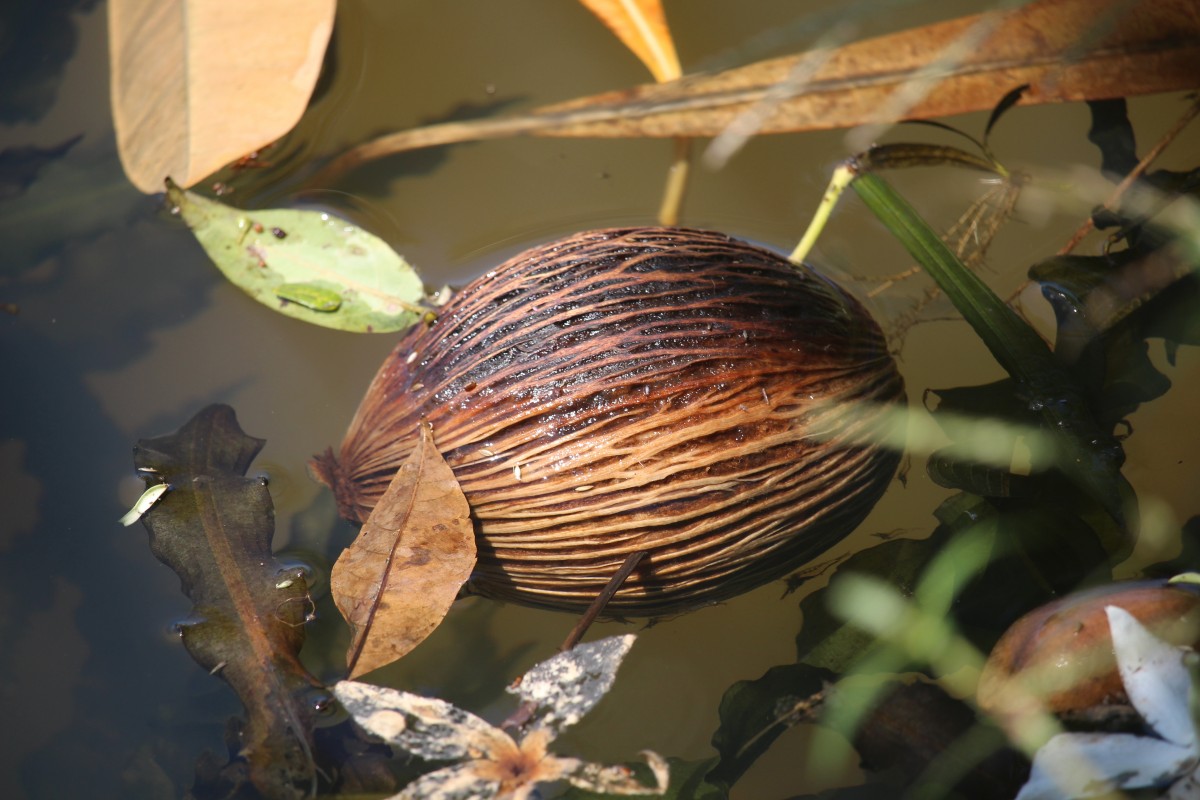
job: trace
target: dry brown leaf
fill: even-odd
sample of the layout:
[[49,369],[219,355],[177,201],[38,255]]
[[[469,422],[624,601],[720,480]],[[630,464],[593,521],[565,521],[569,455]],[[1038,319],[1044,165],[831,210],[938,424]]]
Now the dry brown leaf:
[[582,4],[603,21],[613,32],[650,70],[656,81],[662,82],[677,79],[681,74],[680,64],[660,0],[579,0]]
[[259,0],[250,6],[242,0],[112,0],[108,3],[112,108],[121,162],[130,181],[144,193],[158,193],[168,175],[185,188],[232,161],[274,141],[292,128],[302,115],[317,80],[333,24],[336,0]]
[[[437,145],[517,135],[596,137],[650,137],[717,136],[737,117],[752,108],[760,111],[760,134],[859,126],[868,123],[935,117],[991,109],[1006,92],[1022,84],[1030,85],[1021,102],[1029,104],[1073,101],[1193,89],[1200,85],[1200,19],[1192,0],[1038,0],[1013,11],[971,16],[862,41],[829,51],[811,78],[765,110],[758,107],[771,92],[774,98],[809,55],[782,57],[718,73],[597,95],[542,108],[524,116],[436,125],[386,136],[352,149],[327,167],[317,181],[328,180],[365,161],[398,152]],[[959,54],[951,61],[940,58],[948,50]]]
[[468,504],[451,469],[434,446],[430,425],[422,422],[418,444],[398,472],[352,544],[338,559],[331,573],[331,589],[336,605],[354,630],[347,658],[350,679],[400,659],[413,649],[438,626],[473,569],[476,558],[475,539]]

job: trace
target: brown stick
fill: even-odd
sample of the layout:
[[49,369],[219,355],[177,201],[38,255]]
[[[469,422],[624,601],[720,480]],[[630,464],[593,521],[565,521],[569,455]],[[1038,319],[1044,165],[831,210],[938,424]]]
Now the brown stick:
[[[1106,210],[1112,210],[1124,194],[1145,172],[1148,168],[1200,111],[1200,100],[1196,100],[1188,109],[1141,160],[1136,166],[1118,185],[1101,206]],[[1094,213],[1084,221],[1066,244],[1056,255],[1068,255],[1093,228]]]
[[[646,551],[637,551],[628,555],[622,565],[612,577],[601,592],[590,605],[559,648],[559,652],[567,652],[577,645],[591,625],[646,555]],[[536,710],[536,705],[527,701],[521,704],[500,726],[507,730],[518,730],[528,722]]]
[[627,556],[626,560],[610,580],[606,586],[591,604],[559,648],[560,652],[566,652],[572,649],[581,639],[614,595],[621,587],[638,565],[646,554],[646,551],[635,551]]

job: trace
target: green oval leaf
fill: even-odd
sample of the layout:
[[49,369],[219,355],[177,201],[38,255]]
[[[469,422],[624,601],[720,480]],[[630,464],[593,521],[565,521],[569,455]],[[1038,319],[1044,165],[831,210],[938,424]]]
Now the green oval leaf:
[[322,212],[285,209],[243,211],[185,190],[168,180],[166,195],[215,264],[229,280],[263,304],[291,317],[326,327],[355,332],[393,332],[409,326],[426,314],[424,285],[414,269],[383,240],[335,216]]

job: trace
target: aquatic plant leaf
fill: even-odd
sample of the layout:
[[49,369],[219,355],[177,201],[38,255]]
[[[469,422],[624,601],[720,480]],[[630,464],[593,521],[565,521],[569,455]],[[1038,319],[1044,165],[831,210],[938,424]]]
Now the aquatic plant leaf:
[[320,682],[306,671],[297,658],[304,639],[304,624],[312,606],[303,572],[276,562],[271,553],[275,513],[265,480],[245,477],[245,472],[265,441],[244,435],[230,406],[215,405],[205,408],[174,434],[139,441],[134,450],[134,464],[141,474],[174,487],[141,515],[155,556],[175,571],[194,606],[191,618],[179,626],[185,648],[198,663],[227,682],[240,696],[248,716],[242,739],[253,783],[267,797],[304,797],[315,787],[311,732],[313,708],[325,694]]
[[475,565],[476,547],[469,506],[454,474],[434,445],[430,425],[421,422],[418,444],[399,470],[351,546],[340,555],[331,572],[331,591],[339,610],[354,629],[347,659],[351,679],[405,656],[438,627]]
[[345,221],[321,212],[283,209],[246,212],[184,190],[168,180],[167,196],[215,264],[233,283],[260,302],[281,313],[316,325],[354,332],[389,332],[407,328],[426,312],[419,304],[425,297],[423,285],[413,268],[384,241]]
[[819,695],[825,683],[837,678],[834,672],[801,663],[774,666],[757,679],[736,682],[727,689],[721,699],[719,709],[720,724],[712,738],[712,746],[720,755],[719,761],[707,776],[707,780],[728,789],[765,753],[779,736],[794,725],[809,719],[807,712],[819,710],[819,703],[809,704],[810,699]]
[[[981,279],[965,267],[898,193],[878,176],[864,172],[851,185],[861,198],[946,294],[1003,368],[1028,392],[1040,418],[1057,443],[1056,466],[1124,526],[1125,515],[1122,504],[1127,484],[1119,471],[1124,455],[1116,439],[1097,425],[1074,377],[1060,364],[1036,332],[1003,303]],[[1132,546],[1129,540],[1113,543],[1115,549]]]
[[120,160],[130,181],[145,194],[159,193],[167,175],[189,187],[219,168],[270,143],[287,133],[301,117],[316,83],[334,22],[335,0],[259,0],[250,6],[239,0],[180,0],[166,4],[155,0],[114,0],[108,3],[111,99]]
[[507,689],[537,708],[531,720],[535,727],[548,728],[557,733],[579,721],[609,690],[615,680],[617,670],[636,639],[635,635],[627,634],[581,644],[536,665],[524,674],[517,685]]
[[602,94],[542,108],[522,116],[442,124],[392,134],[355,147],[330,164],[316,180],[324,183],[368,160],[417,148],[519,135],[590,137],[691,137],[720,135],[737,117],[776,96],[782,97],[761,115],[758,133],[796,132],[992,110],[999,91],[1030,83],[1022,103],[1064,102],[1197,88],[1195,64],[1200,60],[1200,22],[1190,0],[1141,0],[1129,4],[1113,0],[1038,0],[1007,11],[965,17],[850,44],[821,54],[823,65],[804,83],[788,86],[811,53],[773,59],[709,75],[686,76],[680,80]]
[[589,10],[603,21],[613,32],[645,65],[658,82],[674,80],[680,76],[681,68],[672,38],[660,0],[580,0]]

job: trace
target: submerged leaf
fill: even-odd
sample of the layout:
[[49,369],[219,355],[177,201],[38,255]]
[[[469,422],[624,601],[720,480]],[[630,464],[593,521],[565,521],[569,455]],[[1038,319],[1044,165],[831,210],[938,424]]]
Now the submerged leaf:
[[679,77],[682,72],[660,0],[580,0],[583,4],[606,24],[613,32],[646,66],[658,82],[673,80]]
[[425,313],[420,304],[425,297],[422,282],[411,266],[380,239],[340,219],[322,212],[284,209],[247,212],[211,200],[168,183],[167,196],[217,267],[236,285],[262,303],[286,315],[321,326],[356,332],[388,332],[407,328]]
[[195,661],[230,684],[242,699],[248,719],[241,738],[254,785],[267,797],[303,797],[315,786],[311,733],[313,711],[325,695],[320,683],[297,660],[312,602],[302,572],[274,560],[271,551],[275,512],[264,480],[245,477],[245,472],[265,442],[244,435],[228,405],[207,406],[175,434],[139,441],[133,453],[138,471],[175,487],[142,513],[153,553],[179,575],[183,589],[194,604],[192,617],[180,626],[183,643]]
[[418,444],[399,470],[353,543],[338,559],[331,573],[331,590],[338,608],[354,629],[347,659],[352,678],[398,660],[414,648],[438,626],[474,567],[476,556],[474,530],[467,501],[452,471],[434,445],[428,423],[421,423]]
[[[1143,0],[1126,4],[1117,0],[1038,0],[1007,11],[970,16],[849,44],[822,55],[822,66],[805,82],[794,86],[760,118],[758,133],[796,132],[992,110],[998,93],[1028,83],[1023,103],[1061,102],[1197,88],[1196,65],[1200,59],[1200,20],[1190,0]],[[677,137],[718,136],[741,115],[795,81],[790,77],[812,54],[805,53],[761,62],[713,74],[688,76],[676,81],[596,95],[534,110],[527,115],[472,122],[446,123],[385,136],[352,149],[327,167],[320,180],[327,181],[367,160],[418,148],[517,135],[593,137]]]
[[523,676],[518,685],[508,689],[537,708],[532,719],[537,727],[549,728],[556,733],[578,722],[610,689],[615,679],[617,670],[636,638],[633,634],[611,637],[579,645],[534,666]]
[[259,0],[250,6],[241,0],[112,0],[108,3],[112,106],[120,159],[130,180],[141,192],[157,193],[168,174],[188,187],[221,167],[273,141],[289,131],[301,117],[318,78],[334,20],[335,0]]

